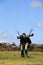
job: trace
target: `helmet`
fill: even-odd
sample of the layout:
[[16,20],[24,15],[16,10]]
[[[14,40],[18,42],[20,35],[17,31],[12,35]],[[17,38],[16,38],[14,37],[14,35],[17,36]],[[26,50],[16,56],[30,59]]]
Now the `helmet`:
[[26,33],[21,34],[24,36],[22,37],[26,37]]
[[26,33],[23,33],[23,35],[26,35]]

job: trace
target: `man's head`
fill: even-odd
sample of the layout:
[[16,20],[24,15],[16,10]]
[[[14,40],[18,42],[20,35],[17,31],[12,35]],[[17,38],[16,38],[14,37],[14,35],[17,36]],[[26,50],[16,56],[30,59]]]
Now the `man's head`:
[[24,33],[22,34],[24,38],[26,37],[26,33]]

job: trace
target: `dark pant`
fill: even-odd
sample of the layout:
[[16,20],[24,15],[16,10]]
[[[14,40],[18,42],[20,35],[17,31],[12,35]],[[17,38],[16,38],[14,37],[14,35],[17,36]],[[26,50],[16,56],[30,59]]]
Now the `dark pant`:
[[23,57],[27,56],[28,52],[27,50],[28,44],[28,43],[24,44],[21,44],[21,56]]

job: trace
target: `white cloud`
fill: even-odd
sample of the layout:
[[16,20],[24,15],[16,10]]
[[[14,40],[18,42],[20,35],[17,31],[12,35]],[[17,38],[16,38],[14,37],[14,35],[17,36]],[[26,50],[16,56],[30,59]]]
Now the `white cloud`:
[[8,34],[4,32],[0,32],[0,37],[3,38],[7,39],[12,38],[14,37],[12,35],[8,35]]
[[35,1],[31,2],[30,6],[34,8],[37,7],[43,7],[43,3],[39,1]]
[[43,23],[39,23],[35,25],[38,27],[43,27]]
[[15,17],[16,15],[16,13],[12,13],[12,16]]
[[0,16],[4,16],[4,12],[3,14],[1,13],[0,13]]

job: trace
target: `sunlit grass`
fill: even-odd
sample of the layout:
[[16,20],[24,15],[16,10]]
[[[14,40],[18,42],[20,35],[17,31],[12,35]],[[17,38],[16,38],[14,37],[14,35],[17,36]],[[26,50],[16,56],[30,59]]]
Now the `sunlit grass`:
[[20,56],[20,52],[18,51],[12,51],[14,52],[10,51],[3,51],[5,52],[0,52],[0,65],[34,65],[32,64],[36,65],[34,64],[40,65],[38,64],[43,65],[43,52],[29,52],[28,55],[30,57],[23,58]]

